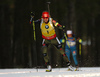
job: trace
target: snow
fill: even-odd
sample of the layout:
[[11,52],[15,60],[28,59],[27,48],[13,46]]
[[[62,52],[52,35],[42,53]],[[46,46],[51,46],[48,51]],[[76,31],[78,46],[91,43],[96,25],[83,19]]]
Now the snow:
[[79,70],[81,71],[67,71],[68,68],[54,68],[53,67],[52,72],[45,72],[46,69],[37,69],[33,68],[29,69],[30,68],[25,69],[27,68],[23,69],[24,68],[18,69],[0,69],[0,77],[100,77],[100,67],[80,67]]

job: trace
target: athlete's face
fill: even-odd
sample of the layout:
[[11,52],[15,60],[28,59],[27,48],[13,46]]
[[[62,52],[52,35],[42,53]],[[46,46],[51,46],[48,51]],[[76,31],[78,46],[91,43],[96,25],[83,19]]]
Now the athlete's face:
[[48,22],[49,17],[48,19],[48,17],[44,17],[43,20],[44,22]]
[[72,34],[67,34],[68,37],[72,37]]

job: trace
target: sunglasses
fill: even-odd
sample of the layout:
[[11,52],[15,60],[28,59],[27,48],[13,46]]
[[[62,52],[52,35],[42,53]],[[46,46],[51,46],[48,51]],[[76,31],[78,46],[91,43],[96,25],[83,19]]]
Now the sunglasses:
[[48,17],[43,17],[43,19],[48,19]]

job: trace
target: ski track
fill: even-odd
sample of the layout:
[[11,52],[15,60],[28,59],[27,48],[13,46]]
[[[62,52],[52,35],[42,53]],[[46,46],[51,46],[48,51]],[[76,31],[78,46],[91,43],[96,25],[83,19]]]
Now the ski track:
[[0,69],[0,77],[100,77],[100,67],[80,67],[79,70],[81,71],[67,71],[68,68],[54,68],[53,67],[52,72],[45,72],[46,69],[37,69],[33,68],[29,69],[30,68],[25,69],[27,68],[23,69],[22,68],[20,69]]

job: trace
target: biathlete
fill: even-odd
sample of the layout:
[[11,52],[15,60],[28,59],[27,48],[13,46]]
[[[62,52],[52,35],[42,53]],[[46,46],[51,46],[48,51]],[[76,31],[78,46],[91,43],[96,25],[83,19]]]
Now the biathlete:
[[[70,55],[71,53],[74,60],[75,66],[76,67],[75,71],[78,71],[79,70],[78,67],[77,55],[76,42],[77,41],[81,40],[82,39],[77,39],[74,37],[73,36],[72,30],[67,30],[66,34],[64,35],[63,39],[60,40],[61,43],[65,43],[65,52],[69,60],[70,61],[71,61],[70,59]],[[66,35],[67,33],[67,37]],[[68,70],[70,70],[69,68]]]
[[[50,72],[52,70],[51,65],[48,54],[48,49],[49,45],[52,45],[53,46],[62,54],[63,58],[67,65],[70,70],[72,70],[71,65],[70,67],[70,63],[67,56],[66,55],[63,49],[62,50],[62,46],[61,43],[56,34],[55,27],[62,28],[63,30],[63,26],[61,25],[50,17],[49,12],[45,11],[42,13],[42,18],[35,21],[34,20],[35,25],[36,23],[40,23],[40,27],[42,35],[43,40],[42,43],[42,50],[44,58],[45,63],[47,66],[47,70],[45,71]],[[33,23],[31,19],[30,23],[32,24]]]

